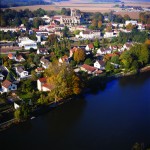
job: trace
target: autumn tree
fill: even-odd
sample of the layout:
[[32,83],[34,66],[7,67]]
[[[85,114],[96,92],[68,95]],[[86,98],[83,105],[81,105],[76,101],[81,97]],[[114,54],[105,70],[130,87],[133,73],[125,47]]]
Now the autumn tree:
[[81,91],[81,86],[79,77],[75,74],[74,70],[68,65],[65,64],[65,63],[61,65],[58,65],[58,63],[52,63],[54,64],[50,64],[49,68],[45,71],[45,75],[47,78],[48,85],[51,86],[51,90],[48,95],[50,98],[51,99],[55,100],[55,102],[59,101],[60,100],[68,97],[75,94],[76,95],[80,93]]
[[126,26],[126,29],[131,30],[135,27],[135,26],[130,23]]
[[85,60],[85,51],[80,48],[78,48],[74,53],[74,59],[77,63],[81,63],[80,62]]
[[98,21],[98,25],[97,23],[98,28],[101,28],[102,26],[102,21]]

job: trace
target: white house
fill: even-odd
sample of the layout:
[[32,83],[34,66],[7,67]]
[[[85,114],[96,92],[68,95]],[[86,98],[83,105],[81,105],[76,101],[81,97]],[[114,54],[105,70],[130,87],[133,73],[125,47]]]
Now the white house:
[[21,107],[20,106],[18,103],[14,102],[14,107],[16,110]]
[[50,63],[49,60],[48,60],[43,57],[40,59],[40,63],[41,63],[43,68],[47,69],[48,68]]
[[65,63],[69,64],[69,60],[68,56],[64,55],[63,57],[59,58],[58,62],[59,60],[59,63]]
[[142,31],[145,30],[145,27],[142,23],[138,23],[138,30]]
[[110,45],[109,47],[112,51],[116,51],[118,48],[119,47],[115,46]]
[[16,32],[18,31],[18,28],[14,27],[0,27],[0,31],[9,32],[7,31]]
[[0,80],[2,81],[4,77],[4,75],[0,73]]
[[94,46],[91,42],[91,44],[88,44],[85,48],[86,51],[90,51],[94,50]]
[[25,60],[22,55],[18,55],[15,57],[15,61],[20,62],[26,61]]
[[105,32],[104,37],[104,38],[108,38],[117,37],[117,34],[112,31],[108,32]]
[[105,62],[101,60],[100,60],[98,62],[97,60],[94,64],[94,67],[99,69],[104,70],[105,68]]
[[49,84],[47,82],[46,78],[41,78],[37,80],[37,87],[39,91],[51,91],[52,90],[52,86]]
[[97,50],[97,54],[102,55],[109,54],[113,51],[109,48],[101,48]]
[[94,31],[90,31],[88,30],[86,31],[82,31],[78,34],[80,35],[76,35],[76,38],[82,38],[87,39],[100,38],[101,34],[99,30]]
[[30,50],[30,48],[37,49],[37,42],[32,40],[27,37],[22,37],[18,39],[19,41],[18,45],[20,46],[18,47],[24,47],[25,50]]
[[128,50],[134,45],[131,43],[125,43],[123,46],[124,50]]
[[16,72],[20,77],[21,78],[27,77],[28,75],[28,71],[25,71],[22,66],[18,66],[17,68],[16,66]]
[[37,50],[37,54],[40,54],[45,55],[49,54],[47,49],[45,48],[40,48]]
[[44,15],[45,16],[41,17],[44,22],[48,24],[52,21],[52,18],[48,17],[50,16]]
[[2,92],[7,92],[17,90],[17,85],[12,83],[13,82],[11,82],[7,80],[3,81],[1,85],[2,87]]
[[41,42],[42,40],[46,40],[50,34],[48,31],[38,31],[36,32],[37,42]]

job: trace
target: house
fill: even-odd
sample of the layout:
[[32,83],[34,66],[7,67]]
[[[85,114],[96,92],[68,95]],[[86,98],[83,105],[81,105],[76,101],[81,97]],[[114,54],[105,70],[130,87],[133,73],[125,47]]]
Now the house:
[[129,50],[133,45],[132,43],[125,43],[123,46],[124,51],[125,50]]
[[15,59],[15,55],[11,53],[9,53],[8,56],[9,59],[14,60]]
[[37,54],[40,54],[45,55],[49,54],[47,49],[45,48],[40,48],[37,50]]
[[74,48],[70,49],[70,52],[69,57],[71,58],[73,55],[75,51],[77,51],[78,48],[76,47],[72,47]]
[[37,73],[41,73],[44,72],[44,68],[41,68],[39,67],[35,69],[36,74]]
[[77,38],[90,39],[96,38],[100,38],[101,34],[99,30],[89,31],[91,30],[87,30],[85,31],[81,31],[78,36],[77,34],[76,37]]
[[28,71],[25,71],[22,66],[18,66],[17,68],[16,66],[16,73],[21,77],[19,78],[24,78],[28,76]]
[[41,63],[43,68],[47,69],[50,63],[49,60],[48,60],[43,57],[40,59],[40,63]]
[[1,85],[2,87],[2,92],[7,92],[17,90],[17,85],[12,83],[13,82],[11,82],[7,80],[3,81]]
[[16,32],[18,31],[18,28],[14,27],[0,27],[0,31],[9,32],[7,31]]
[[142,31],[145,30],[145,27],[142,23],[138,23],[138,30]]
[[112,31],[107,31],[106,33],[105,31],[104,38],[108,38],[117,37],[117,34]]
[[113,51],[117,51],[118,47],[116,46],[114,46],[110,45],[109,48]]
[[97,54],[101,55],[108,54],[109,54],[113,51],[109,48],[101,48],[97,50]]
[[15,57],[15,61],[20,62],[26,61],[25,60],[22,55],[18,54],[20,55],[18,55]]
[[20,106],[22,102],[23,101],[15,101],[14,104],[15,111],[16,110],[19,108],[20,108]]
[[83,64],[80,68],[81,70],[87,72],[89,74],[94,74],[94,73],[96,70],[96,68],[92,66],[85,64]]
[[37,42],[41,42],[42,40],[46,40],[50,34],[48,31],[36,31]]
[[103,55],[107,53],[106,52],[104,48],[99,48],[97,51],[98,56],[99,55]]
[[63,57],[59,58],[58,62],[59,60],[59,63],[64,63],[65,62],[69,64],[69,60],[68,56],[64,55]]
[[43,21],[47,24],[49,24],[52,20],[52,18],[48,17],[50,16],[44,15],[45,16],[41,17]]
[[94,64],[94,67],[100,69],[100,70],[104,70],[105,68],[105,62],[101,60],[97,60]]
[[53,89],[52,85],[51,85],[47,83],[47,79],[45,78],[39,78],[37,81],[37,89],[40,91],[51,91]]
[[126,21],[125,22],[125,26],[130,25],[128,24],[137,25],[137,21],[135,20],[128,20]]
[[1,82],[4,78],[4,76],[1,72],[0,74],[0,80]]
[[91,44],[88,44],[85,48],[86,51],[90,51],[94,50],[94,46],[91,42]]
[[30,50],[30,48],[37,49],[37,42],[32,40],[27,37],[21,37],[18,39],[19,43],[18,42],[19,47],[22,47],[26,50]]

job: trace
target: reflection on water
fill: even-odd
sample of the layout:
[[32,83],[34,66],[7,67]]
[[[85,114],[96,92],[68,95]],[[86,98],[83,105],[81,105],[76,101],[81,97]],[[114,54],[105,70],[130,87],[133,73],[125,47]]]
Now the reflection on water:
[[121,86],[125,86],[130,85],[135,86],[139,86],[143,84],[145,83],[143,82],[146,82],[150,77],[150,72],[145,72],[147,73],[142,73],[138,75],[125,77],[119,79],[119,82]]

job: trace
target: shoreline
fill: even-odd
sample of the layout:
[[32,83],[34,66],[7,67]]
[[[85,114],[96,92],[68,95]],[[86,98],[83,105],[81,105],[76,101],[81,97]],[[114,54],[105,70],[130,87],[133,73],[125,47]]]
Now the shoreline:
[[[33,115],[32,115],[27,119],[19,122],[14,118],[5,122],[0,124],[0,132],[4,131],[11,127],[15,125],[17,125],[21,123],[23,123],[29,120],[31,120],[39,116],[49,112],[54,109],[59,107],[60,106],[73,100],[82,96],[87,93],[92,92],[86,88],[85,88],[82,93],[76,96],[73,96],[66,99],[62,99],[61,101],[54,103],[56,102],[51,102],[51,103],[45,106],[41,106],[37,108],[37,109],[32,112],[33,114]],[[137,73],[129,72],[125,74],[120,73],[110,76],[106,76],[106,83],[107,83],[115,79],[123,78],[125,77],[134,76],[139,74],[140,76],[140,74],[145,73],[150,71],[150,65],[149,65],[147,66],[146,66],[140,69]],[[40,112],[35,112],[37,111],[38,111]],[[34,114],[35,113],[35,116]]]

